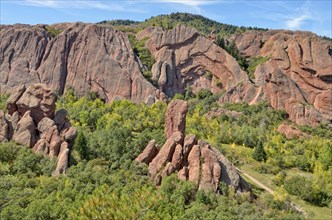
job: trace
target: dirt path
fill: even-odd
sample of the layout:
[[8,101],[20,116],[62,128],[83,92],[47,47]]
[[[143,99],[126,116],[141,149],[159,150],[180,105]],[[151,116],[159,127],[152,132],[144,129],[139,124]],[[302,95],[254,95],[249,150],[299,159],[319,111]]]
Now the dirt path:
[[259,181],[250,175],[243,171],[238,168],[236,168],[238,172],[244,175],[245,176],[261,188],[265,190],[271,194],[274,195],[274,191]]
[[[270,193],[270,194],[274,195],[275,192],[270,188],[265,185],[255,178],[238,168],[236,166],[237,171],[241,174],[245,176],[258,186],[263,189]],[[307,216],[307,213],[302,208],[295,204],[291,202],[290,204],[293,209],[301,213],[305,216]]]

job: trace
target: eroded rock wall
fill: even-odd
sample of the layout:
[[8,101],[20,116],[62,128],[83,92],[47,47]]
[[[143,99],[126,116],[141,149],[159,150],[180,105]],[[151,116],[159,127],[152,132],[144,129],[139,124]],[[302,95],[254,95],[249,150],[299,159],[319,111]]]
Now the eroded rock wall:
[[0,79],[1,93],[14,91],[18,85],[24,85],[28,86],[35,83],[44,83],[61,95],[67,89],[71,87],[77,91],[79,95],[84,95],[91,91],[97,92],[99,96],[107,101],[111,101],[115,99],[122,98],[130,99],[135,102],[146,102],[148,99],[154,101],[159,99],[159,92],[157,95],[156,90],[142,75],[136,58],[131,47],[126,34],[112,28],[93,24],[75,23],[67,23],[50,26],[49,27],[60,31],[59,35],[52,38],[45,25],[38,25],[34,26],[26,25],[2,25],[0,32],[0,48],[1,52],[0,57]]
[[258,101],[265,100],[269,102],[273,108],[284,110],[289,114],[291,120],[299,124],[316,125],[321,122],[331,123],[332,119],[332,47],[331,41],[324,40],[312,33],[308,32],[297,32],[278,30],[264,32],[256,31],[248,31],[241,34],[236,34],[229,40],[234,40],[241,54],[250,58],[261,56],[271,58],[267,61],[256,68],[254,81],[252,85],[248,84],[244,84],[230,91],[224,96],[222,101],[245,101],[251,103],[257,103]]
[[137,36],[140,40],[146,37],[150,37],[146,45],[153,55],[156,61],[152,68],[152,79],[158,82],[159,89],[171,97],[177,93],[183,93],[189,86],[194,93],[202,89],[208,89],[214,92],[219,92],[223,89],[231,88],[241,82],[246,82],[248,78],[245,72],[241,69],[236,60],[221,48],[216,45],[213,40],[208,39],[200,35],[197,30],[181,25],[179,25],[171,30],[164,31],[159,28],[148,28],[138,33]]

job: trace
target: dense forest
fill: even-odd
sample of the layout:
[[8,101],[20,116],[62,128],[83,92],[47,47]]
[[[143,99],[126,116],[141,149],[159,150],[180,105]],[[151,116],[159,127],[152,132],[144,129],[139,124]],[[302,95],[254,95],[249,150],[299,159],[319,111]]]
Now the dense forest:
[[129,20],[120,20],[102,21],[98,24],[106,24],[118,27],[125,26],[130,26],[133,28],[141,29],[145,27],[161,27],[165,29],[171,29],[180,23],[186,26],[194,28],[204,35],[208,35],[213,31],[223,36],[229,36],[237,32],[243,32],[247,30],[259,30],[263,31],[268,29],[264,29],[255,27],[246,27],[242,26],[240,27],[232,25],[217,22],[202,16],[188,13],[177,13],[173,13],[165,15],[161,15],[149,18],[142,22],[133,21]]
[[[312,137],[308,139],[288,140],[274,130],[287,116],[284,112],[274,110],[264,103],[251,106],[244,104],[224,104],[222,108],[238,112],[241,117],[235,117],[225,114],[215,117],[209,117],[207,113],[219,106],[215,102],[219,96],[203,90],[196,95],[176,95],[176,98],[187,99],[189,103],[189,112],[187,118],[187,132],[206,140],[230,158],[239,167],[249,163],[255,165],[255,170],[260,173],[268,173],[273,175],[273,184],[278,188],[274,196],[265,193],[258,188],[253,187],[258,199],[252,200],[248,194],[238,194],[223,185],[220,195],[195,190],[193,183],[176,180],[176,176],[169,176],[157,190],[147,176],[147,166],[133,162],[134,158],[143,150],[149,140],[154,139],[161,145],[165,141],[164,130],[164,115],[167,104],[158,102],[150,106],[143,104],[135,104],[127,100],[117,101],[106,104],[91,93],[84,97],[78,98],[73,90],[68,90],[65,96],[58,98],[57,107],[67,109],[72,123],[80,130],[72,151],[70,161],[70,167],[65,174],[58,177],[52,177],[56,162],[33,152],[28,148],[11,142],[0,144],[0,219],[89,219],[93,217],[97,219],[271,219],[301,219],[305,217],[290,207],[291,194],[316,206],[331,206],[331,168],[331,131],[323,127],[312,128],[300,127]],[[288,171],[293,168],[303,170],[310,178],[299,175],[290,175]],[[257,157],[255,151],[263,151],[263,157]],[[1,105],[3,108],[6,97],[1,96]]]

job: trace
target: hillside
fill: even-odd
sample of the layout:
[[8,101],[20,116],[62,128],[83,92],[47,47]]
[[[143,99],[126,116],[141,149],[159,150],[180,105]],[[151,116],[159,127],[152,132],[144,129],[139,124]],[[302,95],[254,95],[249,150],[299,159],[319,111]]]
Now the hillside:
[[0,219],[261,219],[330,219],[332,203],[332,87],[332,41],[307,32],[240,27],[219,23],[201,16],[184,13],[176,13],[153,17],[142,22],[127,20],[105,21],[95,24],[77,22],[48,25],[0,25]]
[[119,20],[103,21],[98,24],[108,24],[114,26],[136,26],[137,28],[152,27],[161,27],[167,29],[171,29],[179,24],[182,24],[188,27],[194,28],[202,34],[206,36],[212,32],[212,31],[219,34],[224,37],[229,36],[237,32],[243,32],[247,30],[260,30],[265,31],[268,29],[264,29],[255,27],[240,27],[232,25],[220,23],[202,16],[193,14],[185,13],[173,13],[168,15],[161,15],[147,19],[143,22],[132,21],[126,20]]

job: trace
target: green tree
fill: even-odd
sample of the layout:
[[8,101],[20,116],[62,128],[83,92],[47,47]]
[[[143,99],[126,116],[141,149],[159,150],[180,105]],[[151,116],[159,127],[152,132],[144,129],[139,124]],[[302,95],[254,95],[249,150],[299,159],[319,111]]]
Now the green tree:
[[264,141],[260,140],[255,148],[252,156],[255,160],[260,161],[266,161],[267,157],[266,153],[264,149],[263,142]]
[[89,156],[89,151],[88,147],[87,140],[82,129],[78,131],[78,134],[75,140],[74,147],[73,145],[74,150],[77,150],[80,155],[81,159],[85,159],[87,160]]

